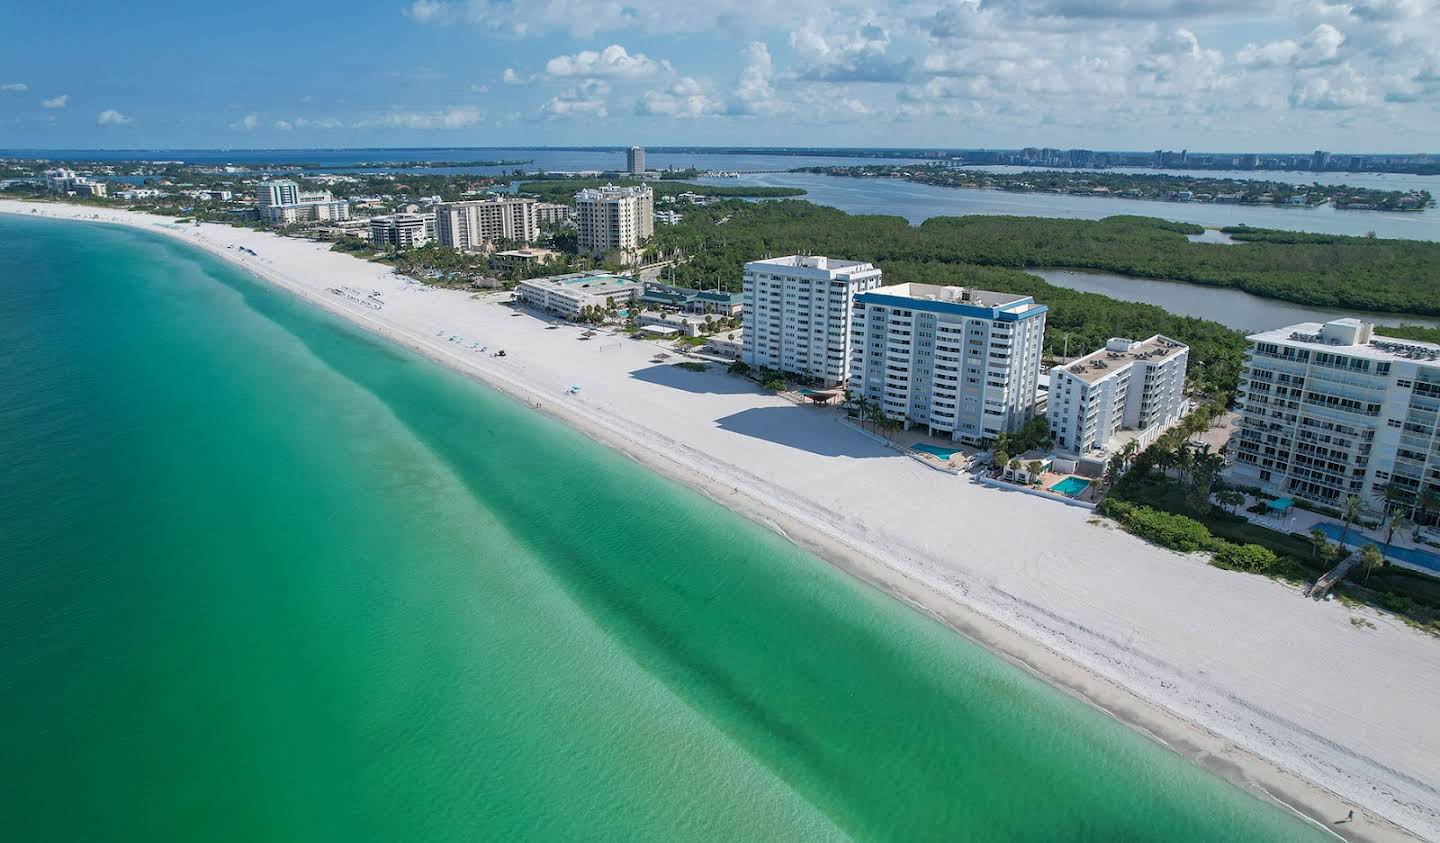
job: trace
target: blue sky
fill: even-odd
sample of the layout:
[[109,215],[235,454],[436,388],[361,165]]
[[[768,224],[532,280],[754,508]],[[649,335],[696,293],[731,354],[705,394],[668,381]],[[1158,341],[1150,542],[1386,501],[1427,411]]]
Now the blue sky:
[[626,2],[451,0],[317,2],[173,3],[136,0],[125,3],[19,4],[8,9],[6,50],[0,53],[0,147],[303,147],[693,144],[712,145],[1048,146],[1138,149],[1440,151],[1440,0],[1282,0],[922,0],[843,5],[817,0],[630,0]]

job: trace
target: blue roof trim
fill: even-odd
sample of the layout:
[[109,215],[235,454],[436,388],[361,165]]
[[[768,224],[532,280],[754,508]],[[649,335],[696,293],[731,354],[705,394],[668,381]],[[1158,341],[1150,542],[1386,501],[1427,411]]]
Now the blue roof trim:
[[[1035,317],[1048,312],[1048,306],[1036,305],[1023,313],[1007,312],[994,307],[919,299],[867,292],[855,295],[856,302],[870,303],[919,311],[953,314],[985,319],[1014,322]],[[1034,304],[1033,299],[1028,297],[1006,306],[1024,303]]]

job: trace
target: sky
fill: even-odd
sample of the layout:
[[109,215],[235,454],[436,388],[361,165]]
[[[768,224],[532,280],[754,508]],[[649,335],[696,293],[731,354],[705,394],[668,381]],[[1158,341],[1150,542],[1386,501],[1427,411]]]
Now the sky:
[[321,0],[233,4],[82,1],[64,4],[12,4],[6,14],[6,49],[0,52],[0,148],[248,148],[559,145],[667,145],[985,147],[1044,146],[1142,150],[1440,152],[1440,0],[919,0],[850,4],[819,0]]

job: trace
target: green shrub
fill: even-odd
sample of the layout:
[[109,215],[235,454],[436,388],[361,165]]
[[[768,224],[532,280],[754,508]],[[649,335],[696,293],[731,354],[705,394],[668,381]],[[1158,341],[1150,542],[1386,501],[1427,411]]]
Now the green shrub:
[[696,372],[706,372],[710,367],[704,363],[693,361],[684,361],[675,365],[683,369]]
[[1183,552],[1191,552],[1214,549],[1223,543],[1213,537],[1204,525],[1192,518],[1118,500],[1106,500],[1103,513],[1117,520],[1128,531],[1142,538],[1168,548]]
[[1271,573],[1277,566],[1279,559],[1275,553],[1268,548],[1257,544],[1236,544],[1225,542],[1215,550],[1213,564],[1222,568],[1252,573]]
[[765,389],[777,392],[786,390],[786,381],[782,378],[774,377],[764,381],[762,385]]

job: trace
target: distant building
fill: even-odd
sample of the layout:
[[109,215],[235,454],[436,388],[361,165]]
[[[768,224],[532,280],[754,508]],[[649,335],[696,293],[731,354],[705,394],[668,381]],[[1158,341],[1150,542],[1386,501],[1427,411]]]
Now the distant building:
[[640,285],[629,279],[603,272],[595,271],[519,281],[515,294],[526,305],[571,319],[579,318],[586,307],[608,309],[612,304],[617,307],[629,304],[639,295]]
[[655,222],[670,225],[678,224],[683,218],[681,214],[672,210],[663,210],[654,212]]
[[536,213],[537,199],[523,197],[496,197],[487,199],[437,204],[435,208],[435,237],[441,246],[468,251],[482,250],[496,240],[507,240],[525,243],[533,242],[539,236]]
[[851,346],[852,386],[862,397],[880,406],[887,416],[925,427],[929,433],[974,445],[989,443],[1001,434],[1016,432],[1035,415],[1047,307],[1026,296],[957,287],[910,283],[875,289],[855,295]]
[[631,146],[627,152],[627,171],[633,175],[642,175],[646,172],[645,161],[645,153],[643,148],[636,146]]
[[44,172],[45,184],[49,190],[59,193],[72,193],[76,195],[87,195],[93,197],[105,197],[107,193],[105,182],[92,180],[67,168],[55,168]]
[[575,209],[566,204],[538,202],[535,207],[537,225],[544,227],[562,224],[572,219],[575,214]]
[[434,215],[430,214],[398,213],[370,218],[371,241],[379,247],[392,246],[399,248],[411,248],[426,245],[434,240]]
[[262,208],[275,205],[297,204],[300,200],[299,184],[291,180],[260,181],[255,190],[255,196],[257,205]]
[[1235,483],[1336,508],[1353,494],[1374,510],[1401,508],[1423,524],[1434,524],[1440,513],[1420,505],[1426,494],[1440,493],[1440,450],[1434,446],[1440,402],[1440,345],[1374,334],[1373,324],[1349,317],[1324,323],[1304,323],[1251,335],[1236,400],[1241,422],[1227,450]]
[[647,310],[637,314],[636,323],[641,327],[654,325],[672,328],[681,335],[695,337],[704,333],[708,325],[704,318],[696,314],[692,314]]
[[1329,168],[1331,160],[1331,154],[1323,150],[1315,150],[1311,157],[1310,164],[1311,171],[1322,171]]
[[1134,440],[1142,449],[1183,417],[1187,405],[1183,393],[1188,362],[1188,346],[1167,337],[1156,335],[1140,342],[1112,337],[1105,347],[1070,363],[1051,369],[1047,414],[1057,453],[1103,461],[1126,441]]
[[653,192],[649,186],[631,187],[607,187],[585,189],[575,195],[577,205],[578,247],[581,254],[599,258],[615,255],[623,262],[631,262],[637,258],[640,247],[653,233]]
[[851,304],[853,295],[881,286],[882,272],[871,264],[817,256],[796,255],[749,262],[744,267],[742,312],[744,329],[744,359],[749,365],[811,377],[827,386],[843,385],[849,377]]
[[260,204],[258,210],[260,219],[269,223],[283,225],[306,222],[323,222],[342,221],[350,219],[349,202],[335,199],[327,192],[310,194],[299,194],[298,201],[278,204]]
[[156,198],[164,194],[159,189],[149,188],[131,188],[117,192],[119,198],[132,201],[145,199]]

